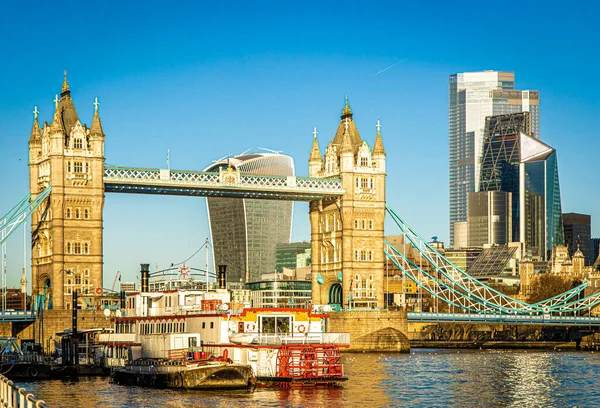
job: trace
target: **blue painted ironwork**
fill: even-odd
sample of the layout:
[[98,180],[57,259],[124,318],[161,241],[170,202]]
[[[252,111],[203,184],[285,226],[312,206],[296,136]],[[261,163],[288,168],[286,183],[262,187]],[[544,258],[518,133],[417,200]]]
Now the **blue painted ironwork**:
[[234,170],[218,172],[209,172],[147,168],[134,168],[114,166],[105,166],[104,173],[104,184],[106,192],[200,196],[271,199],[302,201],[312,201],[330,197],[338,197],[344,194],[341,180],[321,179],[305,177],[287,176],[266,176],[238,173]]
[[446,322],[501,324],[538,325],[567,326],[600,326],[600,317],[590,316],[580,316],[564,315],[560,316],[548,315],[524,315],[464,313],[440,313],[418,312],[407,312],[408,321],[413,322],[420,322],[441,323]]
[[24,223],[27,219],[40,205],[50,194],[53,186],[49,185],[32,201],[30,203],[30,193],[24,198],[3,217],[0,221],[0,244],[3,244],[8,238],[20,225]]
[[[425,241],[413,230],[388,206],[387,210],[408,241],[429,264],[429,271],[414,263],[400,251],[393,247],[387,240],[384,244],[384,254],[389,259],[401,270],[403,274],[436,298],[440,299],[449,305],[474,315],[499,316],[537,316],[539,322],[539,317],[553,317],[547,321],[556,322],[563,318],[570,321],[580,321],[583,316],[574,316],[582,311],[589,311],[600,304],[600,293],[579,299],[580,295],[587,286],[587,282],[563,293],[546,300],[532,304],[527,303],[503,294],[472,277],[448,260]],[[595,322],[594,318],[589,318],[591,322]]]

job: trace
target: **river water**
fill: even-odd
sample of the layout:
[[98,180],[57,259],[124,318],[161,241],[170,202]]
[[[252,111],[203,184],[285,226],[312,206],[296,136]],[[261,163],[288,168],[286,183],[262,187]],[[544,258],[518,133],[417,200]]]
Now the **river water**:
[[471,350],[423,350],[414,350],[409,354],[382,354],[376,353],[344,354],[345,368],[349,380],[339,389],[258,389],[253,392],[221,392],[159,390],[111,384],[107,378],[92,378],[75,381],[50,381],[19,384],[34,392],[51,407],[258,407],[382,407],[386,406],[429,407],[581,407],[600,406],[600,353],[581,352]]

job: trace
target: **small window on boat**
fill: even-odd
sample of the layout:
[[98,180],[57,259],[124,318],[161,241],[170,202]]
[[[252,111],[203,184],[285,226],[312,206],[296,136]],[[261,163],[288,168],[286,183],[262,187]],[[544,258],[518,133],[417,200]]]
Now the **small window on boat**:
[[166,323],[162,323],[162,331],[160,332],[165,333],[166,331]]
[[210,322],[210,328],[213,329],[214,327],[214,322]]
[[167,330],[170,334],[172,331],[172,323],[168,323],[167,328]]
[[191,347],[196,347],[197,345],[197,339],[195,337],[192,337],[188,338],[188,346]]
[[202,324],[202,329],[205,329],[206,325],[206,324],[204,321]]

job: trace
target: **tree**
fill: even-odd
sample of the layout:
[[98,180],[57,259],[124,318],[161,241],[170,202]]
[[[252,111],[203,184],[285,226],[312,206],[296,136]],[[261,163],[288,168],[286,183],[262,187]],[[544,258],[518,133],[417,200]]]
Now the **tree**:
[[536,303],[555,296],[567,291],[581,283],[581,282],[574,278],[553,274],[545,273],[547,274],[540,274],[535,277],[530,288],[530,293],[528,299],[528,303]]

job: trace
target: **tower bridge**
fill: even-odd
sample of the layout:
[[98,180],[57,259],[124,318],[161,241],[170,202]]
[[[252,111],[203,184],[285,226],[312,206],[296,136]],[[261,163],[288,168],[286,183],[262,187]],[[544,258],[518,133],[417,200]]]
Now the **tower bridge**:
[[[309,159],[309,177],[285,176],[260,176],[241,173],[232,167],[203,171],[105,166],[104,150],[105,136],[100,119],[98,101],[96,97],[91,128],[80,124],[65,73],[61,94],[56,96],[52,121],[40,128],[37,107],[29,142],[30,194],[17,210],[12,210],[0,222],[4,242],[17,225],[31,218],[32,270],[33,294],[43,298],[43,308],[69,309],[72,291],[91,292],[102,287],[104,193],[121,193],[229,197],[308,201],[311,227],[312,263],[312,295],[314,304],[328,304],[338,309],[359,308],[381,310],[384,306],[384,259],[389,259],[410,279],[432,296],[463,313],[408,313],[408,320],[424,322],[453,322],[577,325],[600,326],[600,318],[581,316],[600,304],[600,295],[582,296],[585,284],[546,301],[530,304],[503,294],[471,277],[450,262],[421,238],[386,203],[386,155],[378,121],[372,148],[361,136],[353,119],[353,114],[347,98],[334,136],[321,154],[315,127]],[[410,247],[429,263],[425,270],[384,239],[384,220],[387,214],[410,242]]]

